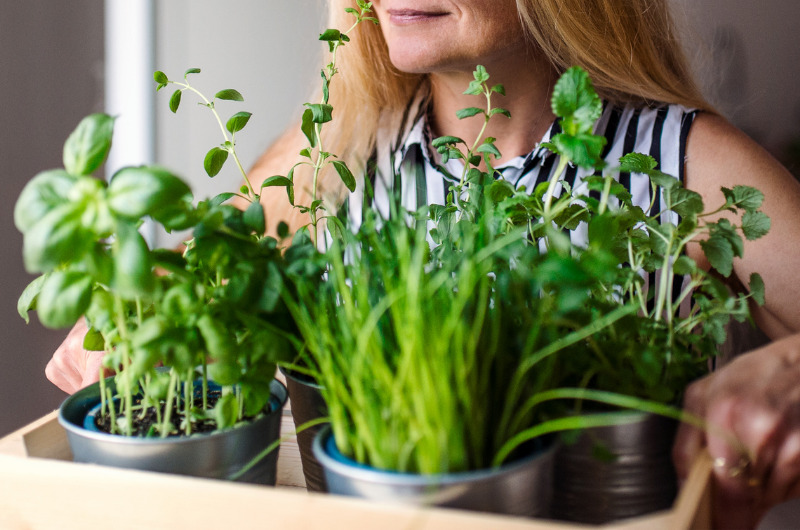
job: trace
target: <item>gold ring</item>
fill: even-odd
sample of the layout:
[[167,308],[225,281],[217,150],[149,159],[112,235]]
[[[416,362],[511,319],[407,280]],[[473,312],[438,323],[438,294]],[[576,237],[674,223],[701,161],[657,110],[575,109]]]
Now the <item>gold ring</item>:
[[[727,475],[731,478],[736,478],[746,474],[750,468],[751,462],[746,456],[741,456],[735,464],[731,465],[725,457],[718,457],[714,459],[713,466],[715,468],[727,470]],[[757,479],[748,479],[748,485],[757,485]],[[755,480],[756,484],[750,484]]]

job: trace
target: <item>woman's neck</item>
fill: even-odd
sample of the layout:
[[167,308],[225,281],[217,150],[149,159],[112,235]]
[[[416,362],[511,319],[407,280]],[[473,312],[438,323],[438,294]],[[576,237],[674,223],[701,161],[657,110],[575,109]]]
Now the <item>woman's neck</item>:
[[[508,109],[513,119],[497,114],[489,123],[483,135],[496,138],[496,145],[502,154],[502,158],[493,164],[498,165],[515,157],[529,153],[549,128],[555,118],[551,110],[550,101],[553,85],[557,79],[557,72],[545,61],[536,59],[529,54],[520,62],[519,56],[509,60],[500,60],[485,66],[490,76],[489,85],[504,84],[506,96],[492,94],[492,107]],[[439,72],[430,74],[432,101],[431,127],[434,137],[447,135],[460,137],[471,145],[480,133],[483,122],[480,116],[459,120],[456,116],[456,111],[468,107],[485,108],[486,102],[483,96],[463,95],[464,91],[473,77],[471,72],[463,71]]]

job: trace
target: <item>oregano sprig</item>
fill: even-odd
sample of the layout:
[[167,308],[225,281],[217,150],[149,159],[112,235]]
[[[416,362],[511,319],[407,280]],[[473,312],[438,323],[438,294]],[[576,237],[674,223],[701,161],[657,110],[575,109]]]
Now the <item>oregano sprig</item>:
[[172,94],[169,101],[170,110],[176,114],[182,100],[183,92],[187,90],[196,94],[202,100],[200,104],[210,110],[219,126],[223,139],[221,144],[210,149],[204,159],[204,168],[209,177],[215,177],[221,170],[230,155],[233,159],[239,172],[245,183],[240,191],[249,202],[257,202],[260,196],[253,187],[235,149],[235,139],[236,133],[242,130],[248,123],[253,113],[245,111],[238,112],[233,115],[224,123],[216,107],[216,101],[232,101],[241,102],[245,100],[240,92],[234,89],[224,89],[219,91],[210,99],[190,83],[188,77],[192,74],[197,74],[202,71],[198,68],[190,68],[185,71],[182,82],[170,80],[164,72],[158,70],[154,74],[154,79],[157,84],[157,91],[171,84],[178,87]]

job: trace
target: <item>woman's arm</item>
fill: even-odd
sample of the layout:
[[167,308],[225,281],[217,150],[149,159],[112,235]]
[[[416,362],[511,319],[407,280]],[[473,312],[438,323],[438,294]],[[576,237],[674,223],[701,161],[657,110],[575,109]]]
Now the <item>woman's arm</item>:
[[[54,353],[45,370],[45,374],[50,381],[64,391],[70,394],[98,380],[103,355],[103,351],[87,351],[82,347],[87,328],[82,318],[70,331],[64,340]],[[264,153],[249,172],[249,178],[256,190],[260,190],[260,184],[267,178],[276,174],[285,175],[299,158],[298,153],[305,146],[302,133],[295,127],[283,133]],[[265,188],[261,199],[267,219],[268,233],[274,234],[280,221],[288,222],[291,234],[308,222],[307,216],[302,215],[292,208],[288,201],[285,188],[281,187]],[[240,197],[231,202],[239,208],[247,207],[247,202]],[[299,201],[306,200],[302,187],[298,185],[297,197]],[[303,178],[297,178],[298,184]]]
[[[721,528],[752,527],[768,507],[800,493],[800,334],[800,283],[795,280],[795,272],[800,263],[800,249],[797,230],[800,226],[800,185],[791,174],[758,145],[720,117],[701,113],[693,126],[688,140],[686,170],[687,186],[701,194],[707,206],[721,203],[720,188],[740,184],[756,187],[765,194],[762,210],[773,220],[769,234],[758,240],[745,242],[744,258],[735,260],[731,286],[747,285],[750,274],[757,271],[763,277],[766,291],[766,305],[752,308],[755,322],[774,341],[763,348],[744,354],[724,368],[690,386],[686,393],[684,406],[688,411],[705,418],[710,424],[732,433],[746,447],[747,456],[721,437],[701,432],[684,424],[680,427],[674,452],[679,475],[685,477],[695,456],[705,445],[715,462],[715,524]],[[705,261],[698,245],[689,252],[699,262]]]

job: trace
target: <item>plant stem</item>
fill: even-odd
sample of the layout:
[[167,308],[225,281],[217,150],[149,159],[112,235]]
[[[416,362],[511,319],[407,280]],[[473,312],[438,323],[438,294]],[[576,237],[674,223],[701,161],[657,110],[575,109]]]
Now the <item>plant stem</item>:
[[547,190],[545,194],[544,213],[544,223],[549,224],[552,220],[551,207],[557,185],[560,180],[561,175],[567,167],[569,161],[565,156],[560,156],[558,164],[549,181]]
[[167,397],[165,403],[165,410],[163,420],[160,431],[160,437],[165,438],[171,430],[172,403],[175,397],[175,389],[178,379],[176,371],[172,368],[170,371],[170,381],[168,387]]
[[246,171],[242,165],[235,148],[234,135],[230,136],[219,114],[216,109],[213,101],[208,100],[206,96],[187,82],[183,83],[175,81],[170,82],[193,92],[204,101],[204,106],[210,109],[216,120],[220,128],[227,151],[232,155],[236,165],[245,182],[250,194],[249,200],[255,200],[257,195],[249,179]]

